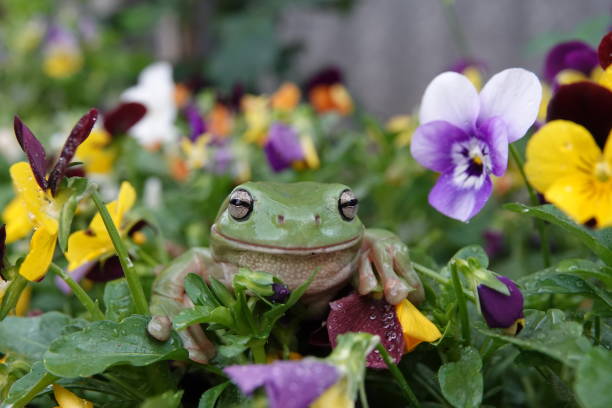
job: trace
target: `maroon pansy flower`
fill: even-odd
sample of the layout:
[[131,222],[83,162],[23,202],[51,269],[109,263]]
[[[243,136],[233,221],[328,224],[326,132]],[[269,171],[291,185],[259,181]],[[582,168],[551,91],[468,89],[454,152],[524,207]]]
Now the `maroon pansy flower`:
[[605,35],[602,39],[599,45],[598,50],[598,54],[599,62],[601,66],[604,70],[612,63],[612,31]]

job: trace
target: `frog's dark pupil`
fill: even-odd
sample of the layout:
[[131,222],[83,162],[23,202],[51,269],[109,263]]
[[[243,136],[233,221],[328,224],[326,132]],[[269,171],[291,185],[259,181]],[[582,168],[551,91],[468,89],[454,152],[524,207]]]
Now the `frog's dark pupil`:
[[251,206],[250,202],[245,201],[238,199],[231,199],[229,204],[240,207],[245,207],[249,208]]
[[341,208],[352,207],[354,207],[358,205],[358,200],[355,198],[348,201],[341,203]]

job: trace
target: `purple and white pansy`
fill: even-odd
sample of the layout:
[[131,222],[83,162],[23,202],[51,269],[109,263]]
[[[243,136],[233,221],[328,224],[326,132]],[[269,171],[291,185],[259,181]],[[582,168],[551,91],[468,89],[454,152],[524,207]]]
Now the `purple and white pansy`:
[[463,75],[453,72],[445,72],[435,77],[425,90],[420,109],[420,124],[412,137],[411,152],[415,160],[425,167],[442,174],[429,195],[429,203],[441,213],[461,221],[468,221],[482,209],[492,192],[491,174],[501,176],[506,172],[508,157],[508,145],[524,136],[536,119],[540,103],[542,91],[537,75],[520,68],[511,68],[494,75],[485,85],[479,94],[470,81]]

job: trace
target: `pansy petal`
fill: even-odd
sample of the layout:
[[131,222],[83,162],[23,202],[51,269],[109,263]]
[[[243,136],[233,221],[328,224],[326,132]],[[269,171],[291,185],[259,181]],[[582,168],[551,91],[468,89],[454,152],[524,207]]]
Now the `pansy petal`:
[[14,131],[19,144],[24,152],[25,152],[33,172],[35,178],[40,187],[45,190],[48,186],[46,178],[46,161],[45,150],[41,144],[26,125],[22,122],[18,116],[14,116]]
[[327,363],[310,360],[303,360],[299,361],[279,361],[269,364],[238,365],[227,367],[223,370],[244,394],[252,394],[255,389],[264,386],[266,391],[270,408],[306,408],[331,386],[338,381],[340,375],[336,367]]
[[25,237],[31,232],[33,225],[31,220],[25,203],[19,194],[12,201],[7,204],[2,214],[2,218],[6,225],[6,243],[11,243]]
[[497,116],[484,121],[478,125],[477,133],[479,138],[485,141],[490,149],[489,154],[491,161],[493,174],[497,176],[502,176],[506,170],[508,162],[508,150],[507,127],[505,121]]
[[469,137],[462,129],[448,122],[440,120],[436,120],[422,125],[417,128],[413,135],[410,147],[413,158],[423,166],[438,172],[445,172],[453,166],[453,162],[451,156],[451,150],[454,144],[459,141],[467,140]]
[[[130,182],[124,181],[121,185],[117,200],[107,204],[107,209],[110,214],[114,224],[121,231],[124,214],[133,207],[136,199],[136,193]],[[95,234],[102,236],[107,235],[106,228],[100,214],[98,212],[92,220],[89,227]]]
[[503,276],[498,276],[497,279],[506,285],[509,290],[510,294],[506,295],[488,287],[483,284],[478,285],[477,289],[480,306],[481,311],[489,327],[494,328],[509,328],[519,319],[523,317],[523,296],[521,292],[514,282],[508,278]]
[[597,63],[597,55],[594,49],[588,44],[582,41],[568,41],[556,45],[549,51],[546,57],[544,67],[544,76],[547,82],[551,84],[554,82],[555,78],[559,72],[565,69],[572,69],[588,74]]
[[604,70],[612,63],[612,30],[608,34],[603,37],[599,45],[598,50],[598,54],[599,62],[601,66]]
[[460,188],[456,186],[453,180],[453,174],[446,173],[441,175],[436,184],[431,191],[429,195],[429,202],[436,210],[449,217],[466,222],[480,211],[490,196],[492,191],[492,184],[490,178],[486,177],[482,186],[478,189],[472,189]]
[[34,231],[30,244],[30,250],[20,267],[19,272],[22,276],[31,281],[36,281],[42,278],[45,274],[52,260],[54,254],[57,238],[57,234],[50,234],[45,228],[40,228]]
[[79,397],[75,394],[63,387],[57,384],[53,385],[54,396],[60,408],[92,408],[94,407],[93,403],[87,400],[83,399]]
[[510,68],[494,75],[485,85],[480,94],[481,110],[479,116],[479,123],[495,116],[503,119],[508,129],[508,142],[511,143],[523,137],[529,128],[536,120],[542,96],[542,87],[536,75],[521,68]]
[[264,147],[267,158],[270,165],[275,172],[281,171],[289,167],[293,162],[304,159],[304,155],[296,131],[291,127],[282,123],[276,122],[271,125],[268,135],[268,139]]
[[593,190],[592,185],[593,181],[589,174],[577,172],[560,178],[556,180],[544,193],[545,199],[558,207],[572,218],[578,223],[583,223],[593,218],[596,214],[596,209],[599,199],[594,200],[592,194]]
[[80,267],[86,263],[97,259],[106,254],[114,252],[114,248],[108,234],[100,235],[93,234],[88,231],[76,231],[69,236],[68,243],[68,247],[65,255],[69,263],[68,267],[69,271],[73,271]]
[[558,119],[568,120],[579,124],[585,127],[592,135],[600,148],[604,147],[609,132],[612,127],[612,115],[610,112],[610,106],[612,106],[612,91],[602,86],[591,82],[584,81],[577,83],[561,86],[554,95],[549,104],[547,120],[552,121]]
[[[90,261],[69,272],[70,275],[75,282],[79,282],[96,266],[96,262]],[[72,289],[70,287],[61,277],[56,275],[55,278],[55,284],[63,293],[67,295],[72,293]]]
[[408,300],[405,299],[395,307],[398,319],[401,325],[405,342],[405,348],[407,352],[412,351],[416,346],[422,342],[433,342],[439,339],[442,335],[437,327],[425,316]]
[[68,137],[60,153],[58,160],[49,175],[48,181],[49,187],[54,194],[59,183],[64,176],[67,168],[75,154],[78,147],[89,135],[98,117],[98,111],[95,109],[91,109],[88,113],[82,116],[73,128]]
[[424,93],[420,109],[420,123],[423,124],[433,121],[446,121],[468,132],[472,129],[478,117],[480,109],[480,104],[478,94],[471,82],[464,76],[455,72],[444,72],[433,79],[426,89]]
[[38,183],[36,183],[31,167],[26,162],[19,162],[12,165],[9,171],[15,188],[17,192],[23,200],[27,209],[28,215],[33,217],[36,224],[47,229],[50,234],[56,234],[58,227],[58,220],[53,216],[55,212],[59,212],[55,207],[55,203],[49,193],[42,190]]
[[[337,337],[341,334],[348,332],[365,332],[377,335],[381,338],[381,342],[397,364],[401,359],[405,346],[401,326],[396,315],[394,307],[384,300],[378,300],[368,296],[359,296],[356,292],[330,303],[331,310],[327,320],[327,326],[329,338],[333,348],[337,343]],[[367,366],[373,368],[387,368],[379,353],[371,352],[367,358]]]
[[124,134],[141,119],[146,113],[147,109],[143,104],[136,102],[123,102],[111,111],[106,113],[104,119],[104,127],[107,132],[114,136]]
[[123,277],[124,273],[119,260],[118,256],[111,256],[103,260],[97,262],[96,268],[92,269],[87,275],[87,279],[88,279],[94,282],[106,282]]
[[552,184],[567,176],[581,172],[585,165],[591,166],[598,161],[601,156],[601,152],[587,129],[576,123],[564,120],[556,120],[546,124],[533,135],[527,145],[525,171],[529,182],[540,192],[545,193]]

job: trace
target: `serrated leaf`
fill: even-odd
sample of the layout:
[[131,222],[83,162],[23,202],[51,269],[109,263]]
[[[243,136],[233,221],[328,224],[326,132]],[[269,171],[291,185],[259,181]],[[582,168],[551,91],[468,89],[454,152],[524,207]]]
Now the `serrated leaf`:
[[0,322],[0,352],[5,353],[15,353],[32,362],[40,360],[53,340],[59,337],[65,327],[75,322],[75,320],[68,316],[58,312],[50,312],[39,316],[33,317],[17,317],[9,316]]
[[125,278],[121,278],[107,283],[104,290],[104,297],[103,297],[106,313],[106,318],[115,321],[119,321],[129,316],[135,312],[135,310],[131,295],[127,282]]
[[525,328],[516,336],[505,335],[487,328],[477,326],[477,330],[490,337],[496,338],[524,349],[536,351],[560,361],[572,367],[576,367],[580,361],[591,348],[590,342],[582,335],[583,329],[581,324],[571,321],[567,321],[563,312],[557,309],[550,309],[546,313],[538,310],[525,310]]
[[549,204],[532,207],[517,203],[510,203],[503,206],[508,210],[532,216],[554,224],[562,228],[579,239],[608,265],[612,266],[612,228],[607,228],[595,231],[577,224],[566,215],[554,206]]
[[471,347],[466,347],[461,350],[460,361],[447,363],[441,366],[438,372],[439,381],[441,390],[447,401],[455,408],[478,407],[482,400],[483,387],[482,366],[482,361],[480,355],[477,350]]
[[610,375],[610,369],[612,366],[612,352],[599,347],[591,350],[579,364],[576,373],[576,379],[574,387],[577,396],[585,408],[606,408],[610,406],[610,389],[612,382]]
[[229,381],[222,383],[217,385],[209,389],[204,393],[202,395],[198,404],[198,408],[214,408],[217,401],[223,392],[230,383]]
[[165,342],[159,342],[149,335],[146,328],[149,319],[144,316],[133,315],[120,322],[102,321],[94,322],[84,329],[78,332],[63,336],[55,340],[44,355],[44,361],[46,369],[53,374],[62,377],[85,377],[100,373],[110,367],[124,364],[136,366],[143,366],[164,360],[183,360],[187,358],[187,353],[176,333],[172,333],[171,338]]

